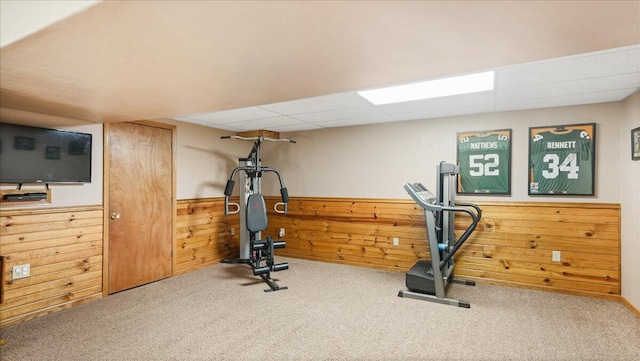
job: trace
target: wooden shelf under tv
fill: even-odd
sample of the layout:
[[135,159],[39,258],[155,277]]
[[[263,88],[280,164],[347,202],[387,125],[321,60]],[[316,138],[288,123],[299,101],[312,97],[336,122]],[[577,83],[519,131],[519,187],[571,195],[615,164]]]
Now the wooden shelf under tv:
[[[35,205],[40,204],[51,203],[51,189],[5,189],[0,191],[0,204],[5,205]],[[10,194],[25,194],[28,193],[46,193],[46,199],[36,200],[7,200],[3,199],[5,195]]]

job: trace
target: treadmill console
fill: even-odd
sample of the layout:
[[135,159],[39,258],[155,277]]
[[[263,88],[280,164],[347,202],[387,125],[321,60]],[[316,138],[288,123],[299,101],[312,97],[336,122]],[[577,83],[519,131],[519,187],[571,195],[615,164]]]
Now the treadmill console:
[[437,203],[437,198],[425,187],[420,183],[416,183],[412,184],[407,182],[404,187],[408,194],[423,208],[431,210],[435,210],[441,208]]

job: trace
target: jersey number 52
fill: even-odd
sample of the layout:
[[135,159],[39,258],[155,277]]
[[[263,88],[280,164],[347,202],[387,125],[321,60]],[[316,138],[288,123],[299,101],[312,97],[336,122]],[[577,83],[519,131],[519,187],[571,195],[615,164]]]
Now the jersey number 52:
[[469,174],[476,177],[485,176],[499,176],[500,172],[499,171],[499,155],[494,153],[479,155],[469,155],[469,166],[470,170]]

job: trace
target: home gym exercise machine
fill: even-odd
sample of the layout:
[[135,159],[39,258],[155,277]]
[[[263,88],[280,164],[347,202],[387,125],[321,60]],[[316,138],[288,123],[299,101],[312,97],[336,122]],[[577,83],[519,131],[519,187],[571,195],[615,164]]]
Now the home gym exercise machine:
[[[261,165],[260,148],[263,141],[296,143],[292,140],[267,138],[262,135],[254,137],[237,136],[223,136],[222,139],[229,139],[252,140],[254,144],[247,158],[240,158],[238,167],[233,170],[228,180],[224,191],[225,197],[225,215],[240,213],[240,242],[239,259],[224,259],[222,263],[241,264],[247,264],[251,266],[255,276],[259,276],[271,287],[264,292],[287,289],[287,287],[280,287],[271,277],[270,272],[287,270],[289,267],[288,263],[275,264],[274,255],[274,249],[286,248],[286,241],[276,241],[270,236],[263,240],[260,233],[268,227],[267,211],[265,201],[261,191],[261,180],[264,173],[272,172],[278,176],[282,201],[273,205],[276,213],[287,214],[288,193],[280,174],[276,169]],[[240,174],[240,194],[238,203],[230,203],[229,198],[232,194],[235,183],[234,179],[236,174]],[[236,207],[232,211],[231,207]]]
[[[409,290],[400,290],[398,296],[452,305],[465,308],[470,308],[470,302],[453,299],[446,297],[446,288],[449,282],[473,286],[475,282],[466,280],[454,279],[454,255],[475,229],[481,217],[481,209],[473,203],[455,203],[455,197],[459,167],[451,163],[440,162],[437,167],[437,197],[420,183],[406,183],[404,188],[414,201],[424,209],[430,255],[431,261],[419,260],[406,274],[406,285]],[[457,241],[454,232],[455,213],[467,213],[471,218],[472,222]]]

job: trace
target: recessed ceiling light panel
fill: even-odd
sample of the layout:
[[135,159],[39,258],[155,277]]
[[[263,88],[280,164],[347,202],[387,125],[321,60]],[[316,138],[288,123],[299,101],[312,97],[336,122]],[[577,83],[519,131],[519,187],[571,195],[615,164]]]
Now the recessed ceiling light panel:
[[431,80],[408,84],[363,91],[357,93],[375,105],[395,103],[442,97],[463,94],[493,90],[494,84],[494,71],[485,72],[453,77]]

